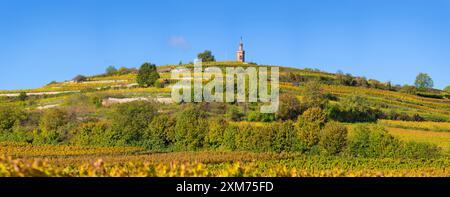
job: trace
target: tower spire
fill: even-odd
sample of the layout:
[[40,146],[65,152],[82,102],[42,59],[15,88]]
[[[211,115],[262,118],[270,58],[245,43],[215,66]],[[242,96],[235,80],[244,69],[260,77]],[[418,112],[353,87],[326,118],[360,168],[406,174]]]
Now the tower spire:
[[237,61],[240,62],[245,62],[245,53],[243,45],[243,40],[241,35],[240,41],[239,48],[237,52]]

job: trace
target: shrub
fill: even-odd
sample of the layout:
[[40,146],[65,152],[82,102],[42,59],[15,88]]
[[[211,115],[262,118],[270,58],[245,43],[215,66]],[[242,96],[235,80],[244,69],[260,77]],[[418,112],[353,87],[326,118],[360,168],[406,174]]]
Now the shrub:
[[333,105],[328,107],[327,112],[328,110],[328,115],[331,119],[336,120],[342,122],[375,122],[383,113],[379,110],[370,108],[368,103],[364,97],[364,96],[356,94],[352,94],[341,101],[340,105]]
[[171,143],[172,141],[173,143],[175,121],[173,119],[166,115],[159,115],[154,118],[150,125],[145,131],[143,138],[143,146],[148,149],[151,150],[156,150],[158,151],[163,150],[168,148]]
[[278,118],[282,120],[295,120],[299,115],[302,111],[300,102],[299,101],[295,95],[291,94],[282,94],[280,97],[280,104],[279,109],[277,115]]
[[12,132],[14,127],[14,126],[19,125],[21,121],[25,119],[25,115],[23,111],[21,109],[14,107],[0,107],[0,133],[5,133]]
[[111,133],[110,132],[109,130],[110,126],[108,123],[104,122],[87,122],[89,123],[84,123],[79,126],[75,131],[73,134],[74,136],[72,140],[73,144],[83,146],[106,146],[110,145],[110,137],[107,135]]
[[225,128],[229,127],[228,126],[228,124],[225,120],[218,118],[214,119],[211,119],[209,122],[207,135],[205,137],[205,146],[209,148],[216,149],[222,146],[224,139]]
[[404,93],[409,94],[415,95],[418,91],[418,89],[414,86],[404,85],[400,90],[400,92]]
[[258,121],[265,122],[271,122],[275,120],[275,114],[271,113],[261,113],[257,111],[250,111],[247,116],[247,120],[253,122],[260,122]]
[[347,134],[348,132],[346,127],[337,122],[328,122],[325,126],[319,133],[319,145],[325,153],[333,155],[334,154],[340,153],[346,147],[347,143]]
[[397,153],[403,157],[418,159],[429,158],[436,158],[440,156],[441,155],[440,148],[439,148],[435,145],[430,144],[426,143],[406,142],[401,145],[401,149],[402,150]]
[[226,150],[230,150],[231,151],[236,150],[235,137],[236,139],[236,133],[238,133],[238,127],[234,125],[229,125],[229,126],[225,128],[224,132],[223,141],[221,147]]
[[19,100],[21,101],[25,101],[28,97],[26,93],[25,92],[21,92],[18,97]]
[[118,105],[115,109],[114,113],[112,117],[112,130],[114,134],[112,140],[118,145],[139,145],[142,141],[142,137],[143,133],[148,127],[153,119],[157,114],[157,109],[154,103],[150,102],[142,101],[137,101]]
[[323,126],[325,125],[326,121],[326,114],[319,108],[311,108],[306,111],[299,117],[295,126],[300,142],[304,144],[308,149],[310,149],[317,144],[319,140],[318,135]]
[[328,101],[323,93],[320,82],[316,80],[311,80],[313,81],[310,81],[305,84],[305,88],[301,102],[303,109],[314,108],[319,108],[324,109],[328,102]]
[[184,151],[189,150],[197,150],[203,147],[204,138],[208,129],[208,124],[207,117],[206,113],[197,109],[193,106],[189,106],[183,111],[177,115],[177,119],[175,127],[175,149]]
[[385,129],[379,126],[369,125],[371,126],[365,125],[361,125],[354,128],[354,136],[350,144],[350,148],[351,152],[354,156],[365,157],[381,157],[392,156],[398,150],[399,146],[399,141],[394,138],[393,136],[389,135]]
[[296,149],[296,144],[298,141],[296,135],[294,124],[292,121],[284,121],[286,122],[279,123],[275,123],[274,128],[275,126],[275,133],[272,146],[272,150],[277,152],[290,151],[295,151]]
[[50,109],[45,111],[42,116],[40,120],[39,127],[41,132],[35,132],[35,142],[42,144],[57,144],[62,142],[68,139],[68,135],[70,130],[69,126],[70,127],[69,123],[73,122],[74,118],[73,114],[70,114],[62,109],[58,109]]
[[238,107],[233,106],[231,107],[230,108],[228,112],[228,117],[233,121],[241,121],[242,119],[245,115],[244,113],[240,111]]
[[437,156],[441,154],[439,149],[434,145],[426,144],[422,143],[406,142],[401,141],[395,138],[387,132],[384,128],[377,125],[361,125],[354,128],[354,136],[350,144],[350,150],[352,155],[362,157],[388,157],[411,158],[432,158]]

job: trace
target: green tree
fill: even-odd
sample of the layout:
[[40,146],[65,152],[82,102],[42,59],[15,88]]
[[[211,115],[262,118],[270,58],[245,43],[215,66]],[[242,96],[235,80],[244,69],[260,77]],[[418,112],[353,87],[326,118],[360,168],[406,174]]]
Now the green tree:
[[112,75],[117,73],[118,71],[115,67],[111,65],[112,66],[107,67],[106,72],[107,75]]
[[170,117],[166,115],[159,115],[154,118],[150,124],[150,125],[145,131],[144,136],[143,134],[144,142],[144,147],[145,147],[150,150],[160,151],[165,149],[169,147],[170,144],[173,140],[173,136],[175,123],[173,119]]
[[301,103],[303,107],[303,109],[313,108],[317,107],[323,109],[324,109],[328,102],[324,93],[321,87],[321,83],[317,80],[313,80],[306,83],[305,86]]
[[422,89],[431,88],[434,86],[432,78],[427,74],[425,73],[419,73],[416,78],[415,82],[415,86],[418,88]]
[[70,128],[69,129],[69,124],[73,119],[73,115],[61,109],[54,108],[56,109],[50,109],[45,111],[42,116],[40,120],[39,126],[41,131],[41,133],[36,136],[36,142],[44,144],[56,144],[67,140]]
[[216,61],[214,56],[213,56],[211,51],[207,50],[203,51],[205,52],[200,53],[197,55],[198,59],[202,59],[203,62],[214,62]]
[[157,114],[157,109],[155,104],[151,102],[141,101],[134,102],[122,104],[117,106],[113,115],[112,118],[113,125],[112,125],[115,135],[113,139],[118,145],[140,145],[144,131],[148,128],[153,119]]
[[184,150],[182,151],[191,150],[197,150],[203,147],[205,141],[204,139],[206,134],[208,130],[208,122],[206,113],[198,109],[193,106],[188,106],[188,107],[179,114],[178,114],[176,123],[175,128],[175,146],[177,150]]
[[2,107],[4,106],[0,107],[0,133],[5,132],[11,132],[13,131],[13,127],[20,124],[21,121],[25,119],[25,115],[22,109],[21,109],[14,107]]
[[77,75],[77,76],[73,78],[73,81],[77,83],[78,83],[82,82],[87,81],[87,77],[86,77],[82,75]]
[[337,122],[332,121],[327,123],[324,128],[320,131],[319,136],[319,146],[328,154],[333,155],[341,152],[346,147],[347,143],[347,136],[348,132],[346,127],[341,124]]
[[310,108],[303,113],[298,119],[295,125],[298,136],[301,142],[302,143],[309,149],[318,144],[319,140],[319,133],[325,124],[327,120],[326,119],[326,115],[323,111],[322,109],[316,107],[314,108]]
[[290,151],[294,151],[295,147],[294,148],[297,139],[296,136],[296,131],[294,125],[294,123],[290,120],[286,121],[285,121],[278,123],[278,122],[273,124],[274,126],[274,132],[275,132],[273,141],[272,146],[272,150],[277,151],[275,152]]
[[137,78],[136,80],[138,84],[142,87],[146,87],[153,86],[155,83],[160,77],[158,73],[155,65],[150,63],[144,63],[140,68],[138,72]]
[[277,117],[282,120],[295,120],[301,113],[301,105],[299,101],[295,95],[291,94],[282,94],[280,97],[280,105],[279,110],[277,113]]
[[219,118],[214,118],[209,121],[209,125],[208,126],[209,128],[206,136],[205,137],[205,145],[210,148],[215,149],[216,149],[222,146],[224,137],[224,128],[228,128],[228,123],[226,120]]

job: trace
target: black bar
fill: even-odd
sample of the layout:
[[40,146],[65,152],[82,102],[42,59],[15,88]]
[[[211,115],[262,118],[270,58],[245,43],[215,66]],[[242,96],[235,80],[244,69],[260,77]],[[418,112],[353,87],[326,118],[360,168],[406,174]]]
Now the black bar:
[[[125,195],[136,194],[144,196],[158,194],[193,195],[214,195],[221,194],[229,196],[266,195],[272,195],[276,196],[293,194],[308,193],[320,195],[327,194],[331,194],[335,195],[340,194],[386,194],[386,192],[399,192],[403,194],[425,194],[428,196],[437,192],[442,192],[450,195],[450,178],[0,178],[0,192],[6,191],[16,193],[45,194],[60,194],[67,193],[80,195],[87,193],[91,194],[96,193],[104,195],[113,194],[121,194]],[[177,191],[178,184],[182,184],[182,189],[188,189],[189,184],[210,184],[208,192],[204,190],[200,191]],[[230,188],[239,189],[244,181],[244,191],[230,191]],[[224,181],[226,191],[220,191],[224,185]],[[259,184],[258,187],[254,187],[253,183]],[[259,191],[250,191],[256,188]],[[272,183],[272,189],[269,188]]]

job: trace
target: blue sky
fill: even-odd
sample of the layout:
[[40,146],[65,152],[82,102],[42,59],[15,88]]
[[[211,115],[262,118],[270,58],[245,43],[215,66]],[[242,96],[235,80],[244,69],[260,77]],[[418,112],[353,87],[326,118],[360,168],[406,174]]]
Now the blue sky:
[[234,60],[239,38],[243,36],[248,60],[262,64],[283,65],[301,68],[310,67],[332,72],[340,70],[344,72],[399,84],[412,84],[418,72],[426,72],[434,79],[436,88],[442,88],[450,84],[450,1],[446,0],[285,0],[252,1],[224,0],[213,1],[199,0],[186,1],[182,0],[153,1],[145,0],[83,0],[71,1],[49,0],[0,0],[0,89],[19,89],[40,87],[53,80],[61,81],[72,78],[78,74],[92,75],[102,73],[108,65],[136,67],[147,61],[158,65],[192,61],[197,53],[207,49],[212,50],[218,60]]

